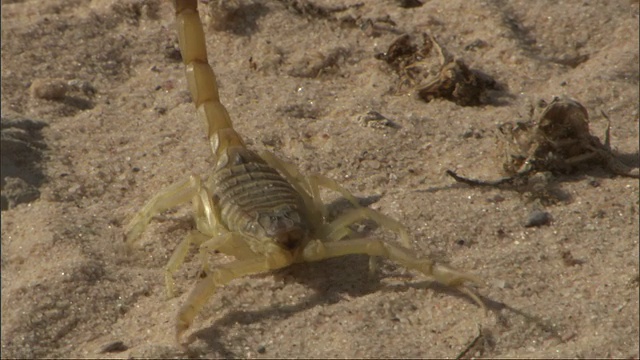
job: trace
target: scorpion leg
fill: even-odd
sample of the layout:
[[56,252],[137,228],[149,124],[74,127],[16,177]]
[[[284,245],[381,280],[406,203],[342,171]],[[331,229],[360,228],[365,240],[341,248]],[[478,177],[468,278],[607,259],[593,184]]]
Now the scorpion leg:
[[286,177],[288,181],[294,185],[299,192],[309,194],[313,201],[314,208],[321,209],[323,218],[326,218],[327,210],[321,199],[319,187],[322,186],[340,193],[344,197],[352,204],[357,207],[361,206],[356,198],[348,191],[342,187],[335,181],[323,175],[317,175],[305,176],[301,174],[297,168],[293,165],[283,161],[271,153],[266,151],[259,154],[271,166],[277,169]]
[[[404,246],[408,249],[413,248],[407,232],[403,225],[397,221],[378,212],[368,208],[362,207],[350,210],[341,215],[330,223],[323,225],[319,230],[320,237],[332,241],[340,240],[351,233],[349,226],[359,221],[369,219],[374,221],[400,235],[401,240]],[[375,256],[369,257],[369,276],[373,275],[378,267]]]
[[200,279],[179,312],[176,327],[176,339],[179,343],[182,335],[190,326],[193,320],[203,307],[211,296],[215,293],[216,288],[226,284],[237,278],[245,276],[264,272],[288,266],[294,261],[288,252],[276,250],[264,256],[257,256],[253,258],[245,260],[241,260],[220,266],[206,273],[206,277]]
[[342,214],[330,223],[324,225],[319,231],[321,238],[326,238],[332,241],[340,240],[350,233],[349,226],[359,221],[368,219],[374,221],[380,225],[400,235],[403,245],[408,248],[412,248],[408,233],[401,223],[374,210],[364,207],[359,207],[350,210]]
[[[189,199],[193,199],[194,215],[197,229],[190,232],[183,241],[180,242],[172,254],[164,270],[165,274],[165,284],[168,298],[175,296],[173,275],[182,264],[187,255],[189,247],[192,243],[199,245],[203,243],[216,233],[220,223],[217,217],[211,197],[207,189],[202,186],[199,178],[195,176],[191,176],[188,180],[177,183],[173,185],[156,195],[139,214],[141,219],[145,219],[145,223],[139,222],[132,229],[138,228],[140,232],[145,229],[142,227],[147,225],[152,216],[166,209],[187,201]],[[136,239],[132,237],[128,239],[130,244]],[[207,264],[203,261],[203,267]]]
[[187,237],[177,246],[168,263],[165,268],[165,280],[167,291],[170,298],[174,295],[174,284],[173,275],[182,264],[187,255],[190,244],[195,243],[199,248],[199,254],[202,265],[202,271],[205,272],[209,271],[207,253],[210,251],[218,250],[223,253],[240,258],[249,258],[255,256],[246,243],[236,234],[228,231],[220,222],[219,213],[211,195],[206,187],[201,187],[198,195],[193,198],[194,211],[196,224],[198,230],[191,231]]
[[313,190],[313,194],[319,197],[319,187],[321,186],[328,189],[333,190],[341,194],[345,198],[353,205],[356,207],[362,207],[356,197],[335,181],[325,176],[319,174],[315,174],[308,177],[308,181],[310,185]]
[[151,199],[147,203],[134,217],[127,227],[126,238],[127,245],[131,247],[144,231],[152,218],[163,211],[189,201],[192,200],[202,187],[199,177],[192,175],[187,179],[173,184],[162,190]]
[[201,244],[199,250],[199,255],[203,264],[203,271],[208,272],[209,270],[207,258],[208,253],[212,251],[217,251],[234,257],[238,259],[252,258],[258,256],[251,249],[244,239],[247,238],[240,233],[232,232],[228,232],[226,233],[209,239]]
[[[215,209],[215,205],[209,192],[202,184],[200,178],[192,175],[187,179],[171,185],[157,194],[138,212],[129,225],[126,240],[129,247],[138,239],[150,221],[152,217],[163,211],[193,199],[196,226],[198,230],[191,231],[183,241],[177,246],[165,267],[165,284],[168,297],[174,297],[174,286],[173,275],[184,261],[191,243],[202,244],[207,240],[221,232],[221,227],[218,214]],[[203,256],[203,268],[207,265]]]
[[364,239],[355,239],[336,242],[332,242],[324,243],[318,240],[314,240],[307,245],[303,251],[303,256],[306,261],[316,261],[353,254],[366,254],[372,256],[380,256],[394,261],[407,268],[417,270],[436,281],[447,286],[454,287],[471,298],[477,304],[486,311],[486,307],[478,296],[465,286],[465,282],[471,282],[479,285],[483,283],[480,279],[475,276],[461,272],[443,265],[438,264],[428,259],[420,259],[414,256],[409,250],[386,243],[380,240]]
[[[167,292],[167,296],[170,298],[175,295],[174,288],[174,282],[173,275],[182,264],[188,252],[191,243],[201,244],[210,237],[203,234],[196,230],[192,230],[187,236],[175,249],[169,261],[165,267],[165,284]],[[206,264],[203,260],[203,268]]]
[[204,234],[196,230],[194,230],[176,247],[168,263],[165,267],[165,281],[168,297],[175,296],[173,275],[183,263],[191,243],[199,244],[199,255],[202,265],[202,272],[206,274],[209,270],[207,252],[218,250],[223,253],[234,256],[238,258],[250,258],[256,256],[238,234],[230,232],[218,236],[212,237]]

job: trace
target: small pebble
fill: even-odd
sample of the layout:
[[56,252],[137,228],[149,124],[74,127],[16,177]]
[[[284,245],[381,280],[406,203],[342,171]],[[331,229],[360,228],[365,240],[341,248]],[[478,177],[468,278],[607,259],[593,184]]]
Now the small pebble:
[[49,100],[59,100],[64,99],[69,88],[68,84],[64,80],[58,79],[50,79],[35,79],[32,83],[30,87],[31,97]]
[[591,177],[592,178],[588,178],[588,184],[593,187],[596,188],[600,186],[601,185],[599,180]]
[[101,347],[100,353],[105,353],[122,352],[128,350],[128,347],[121,341],[114,341],[109,343],[108,343]]
[[375,111],[370,111],[365,115],[357,117],[357,121],[361,126],[370,127],[376,129],[392,128],[397,129],[401,127],[394,122],[383,115]]
[[487,199],[488,202],[493,203],[499,203],[504,201],[505,199],[504,197],[498,194],[492,197]]
[[466,130],[465,131],[462,135],[463,138],[468,139],[466,138],[471,138],[473,136],[474,130],[471,128]]
[[494,280],[493,282],[494,286],[495,286],[501,289],[510,288],[510,287],[505,280]]
[[364,160],[363,163],[368,167],[372,169],[376,170],[380,169],[381,165],[381,164],[379,161],[375,160]]
[[551,220],[551,215],[547,212],[542,211],[538,210],[533,210],[530,214],[524,226],[527,227],[536,227],[549,224]]
[[72,79],[74,80],[69,80],[67,83],[70,89],[75,90],[82,91],[85,95],[90,96],[95,95],[97,92],[96,88],[94,87],[93,86],[90,82],[78,79]]

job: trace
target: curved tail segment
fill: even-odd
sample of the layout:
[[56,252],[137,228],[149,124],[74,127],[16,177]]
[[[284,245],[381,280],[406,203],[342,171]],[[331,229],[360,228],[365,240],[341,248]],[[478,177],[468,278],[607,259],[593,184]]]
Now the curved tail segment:
[[199,116],[204,122],[207,128],[207,133],[216,162],[226,158],[225,154],[230,147],[246,147],[240,136],[233,128],[231,120],[225,107],[220,101],[215,74],[208,62],[205,38],[203,28],[197,8],[197,0],[174,0],[173,2],[176,13],[176,23],[179,36],[179,45],[184,65],[185,63],[188,86]]

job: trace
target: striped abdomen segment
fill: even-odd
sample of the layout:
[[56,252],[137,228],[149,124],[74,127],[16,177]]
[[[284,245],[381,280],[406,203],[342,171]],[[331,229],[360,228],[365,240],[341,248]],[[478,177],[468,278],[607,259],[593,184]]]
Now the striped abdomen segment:
[[212,191],[219,207],[222,220],[230,231],[247,233],[260,237],[276,238],[288,232],[297,231],[308,233],[311,229],[305,211],[304,202],[296,191],[279,173],[250,151],[246,149],[233,148],[233,150],[244,153],[229,157],[236,161],[231,161],[225,166],[216,170],[213,176]]

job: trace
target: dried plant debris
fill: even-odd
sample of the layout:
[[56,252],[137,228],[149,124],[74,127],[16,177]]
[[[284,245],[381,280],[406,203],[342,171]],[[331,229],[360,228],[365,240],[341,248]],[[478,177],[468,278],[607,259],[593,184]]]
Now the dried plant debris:
[[481,357],[486,356],[486,353],[494,349],[495,347],[495,341],[493,333],[490,329],[486,328],[482,328],[478,324],[478,335],[472,339],[470,343],[457,355],[455,359],[469,359]]
[[614,174],[627,177],[640,178],[639,169],[630,167],[622,163],[611,149],[609,136],[610,126],[610,121],[606,114],[602,113],[609,123],[606,130],[604,144],[589,132],[588,113],[584,106],[574,100],[562,97],[555,97],[551,103],[547,105],[536,120],[525,122],[507,123],[500,126],[498,133],[504,149],[504,170],[510,175],[494,181],[475,180],[462,177],[450,170],[446,172],[457,181],[472,185],[493,186],[528,179],[535,173],[550,172],[555,174],[572,172],[582,166],[597,164]]
[[426,81],[429,76],[438,72],[438,65],[428,60],[434,45],[433,38],[424,32],[420,37],[405,34],[399,37],[391,44],[386,52],[375,54],[376,59],[386,62],[394,72],[398,73],[399,79],[395,91],[396,94],[408,92],[418,87],[420,83]]
[[412,79],[420,75],[423,71],[416,71],[418,66],[411,65],[419,64],[428,57],[434,44],[431,37],[427,34],[423,33],[421,42],[418,46],[416,38],[408,34],[405,34],[397,38],[389,47],[386,53],[379,53],[374,56],[378,59],[382,60],[389,64],[393,70],[397,72],[402,76],[408,76]]
[[458,59],[443,66],[438,76],[423,87],[418,90],[418,96],[427,103],[436,98],[443,98],[462,106],[476,106],[481,105],[487,102],[484,97],[487,90],[497,90],[498,86],[493,79],[484,74],[470,70],[462,60]]
[[[475,106],[487,103],[487,90],[500,90],[500,86],[489,76],[479,71],[470,69],[461,59],[456,59],[441,46],[433,36],[423,33],[422,40],[418,40],[413,36],[405,34],[396,39],[385,53],[376,54],[376,58],[385,61],[400,77],[396,92],[403,92],[409,90],[416,90],[419,97],[426,102],[440,97],[462,106]],[[438,58],[438,63],[428,59],[435,48]]]

